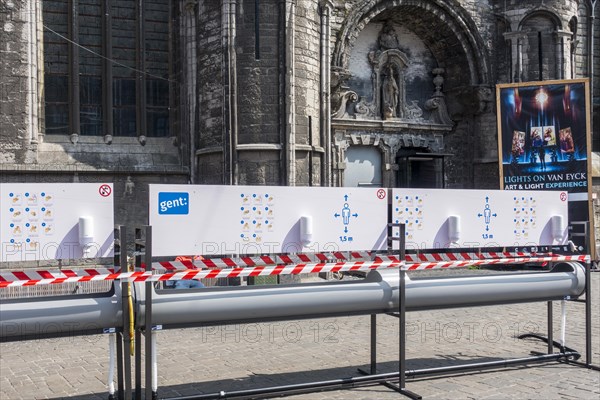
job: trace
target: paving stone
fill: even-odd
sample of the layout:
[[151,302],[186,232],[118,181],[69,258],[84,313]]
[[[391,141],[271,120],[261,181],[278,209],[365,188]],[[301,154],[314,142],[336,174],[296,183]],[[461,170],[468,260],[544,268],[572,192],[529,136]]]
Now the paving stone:
[[[358,376],[357,367],[369,368],[369,316],[296,321],[292,323],[266,323],[253,325],[253,337],[249,328],[231,327],[177,329],[157,332],[159,396],[166,397],[237,390]],[[412,329],[406,340],[407,365],[410,370],[527,356],[531,350],[546,351],[546,344],[536,340],[520,340],[514,338],[515,331],[521,333],[534,326],[542,335],[546,328],[546,303],[530,303],[513,305],[408,313]],[[107,398],[108,335],[91,336],[0,344],[0,400],[63,399],[97,400]],[[600,395],[600,374],[595,371],[564,363],[553,362],[512,368],[407,380],[406,388],[429,399],[599,399]],[[378,316],[378,372],[392,372],[398,369],[398,319],[387,316]],[[289,398],[302,400],[337,399],[399,399],[399,394],[381,385],[296,395]],[[584,355],[584,309],[582,303],[568,303],[568,344]],[[600,361],[600,273],[593,273],[593,361],[597,365]],[[554,338],[560,338],[560,302],[556,302],[553,311],[555,321]],[[499,338],[486,336],[486,328],[489,335],[493,330],[503,331]],[[303,334],[293,337],[284,335],[285,329]],[[457,326],[462,329],[463,335],[457,340]],[[258,326],[261,330],[262,336],[255,335]]]

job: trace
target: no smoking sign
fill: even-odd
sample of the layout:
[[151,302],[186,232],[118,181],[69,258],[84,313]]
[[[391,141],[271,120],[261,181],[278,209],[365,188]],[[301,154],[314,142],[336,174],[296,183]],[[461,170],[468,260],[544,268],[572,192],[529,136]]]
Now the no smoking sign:
[[112,192],[112,187],[111,189],[110,185],[104,184],[99,187],[99,193],[102,197],[106,197],[110,196]]

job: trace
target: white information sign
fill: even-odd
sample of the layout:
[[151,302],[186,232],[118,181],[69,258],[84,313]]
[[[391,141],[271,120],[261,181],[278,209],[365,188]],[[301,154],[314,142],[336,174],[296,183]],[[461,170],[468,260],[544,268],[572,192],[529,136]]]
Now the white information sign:
[[565,244],[567,239],[568,209],[568,197],[566,192],[552,191],[459,190],[438,189],[392,189],[392,217],[394,222],[406,224],[406,246],[407,250],[460,247],[470,248],[485,247],[515,247]]
[[2,248],[0,262],[6,262],[85,258],[94,257],[109,257],[113,255],[114,223],[113,189],[112,184],[81,183],[2,183],[0,187],[0,241]]
[[376,250],[386,248],[388,190],[372,188],[331,188],[252,186],[170,185],[149,185],[149,223],[153,228],[152,252],[155,256],[230,254],[251,254],[367,250]]

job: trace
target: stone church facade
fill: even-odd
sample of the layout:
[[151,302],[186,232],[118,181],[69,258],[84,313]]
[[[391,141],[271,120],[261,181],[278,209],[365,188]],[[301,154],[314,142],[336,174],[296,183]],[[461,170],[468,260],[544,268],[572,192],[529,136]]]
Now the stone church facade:
[[600,10],[593,0],[555,0],[533,1],[501,0],[296,0],[6,0],[0,6],[0,182],[115,182],[117,224],[142,224],[146,221],[148,183],[179,183],[256,185],[499,188],[495,85],[500,83],[579,78],[590,78],[593,104],[594,150],[600,151],[597,110],[600,100]]

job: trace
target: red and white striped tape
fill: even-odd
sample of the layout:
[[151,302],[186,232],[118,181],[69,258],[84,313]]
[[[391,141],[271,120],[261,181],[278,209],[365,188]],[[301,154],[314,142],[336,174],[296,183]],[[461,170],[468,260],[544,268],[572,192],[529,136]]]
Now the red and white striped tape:
[[154,271],[166,271],[171,272],[186,269],[221,268],[236,268],[253,267],[275,265],[288,265],[321,262],[330,262],[340,260],[348,262],[363,261],[381,261],[401,262],[398,256],[379,255],[374,257],[369,254],[350,258],[333,257],[327,258],[321,257],[326,255],[321,253],[310,257],[306,255],[293,255],[295,256],[279,255],[274,258],[269,256],[251,257],[241,257],[237,260],[230,258],[209,259],[159,262],[153,262],[152,266]]
[[251,267],[265,265],[294,264],[307,263],[340,261],[363,260],[371,261],[374,253],[367,251],[361,252],[342,252],[320,253],[306,253],[290,255],[284,254],[280,254],[272,256],[258,256],[231,258],[227,257],[217,258],[208,258],[191,260],[171,261],[154,262],[152,266],[156,270],[174,271],[184,269],[207,268],[222,268],[245,267]]
[[224,269],[198,269],[160,274],[143,271],[101,274],[82,276],[66,276],[38,279],[14,280],[15,281],[0,280],[0,288],[14,286],[27,286],[89,281],[126,280],[135,282],[148,281],[185,280],[207,278],[222,278],[268,276],[291,274],[357,271],[364,271],[373,269],[401,267],[405,270],[418,270],[465,267],[475,265],[485,265],[551,262],[572,261],[589,262],[592,258],[588,255],[580,255],[576,256],[564,256],[530,257],[444,262],[431,262],[407,264],[398,260],[394,261],[386,260],[328,263],[313,263],[290,265],[258,266],[244,268],[240,267]]
[[[371,252],[366,251],[362,252],[346,252],[312,253],[289,255],[260,256],[232,258],[211,258],[190,260],[153,262],[153,269],[159,271],[175,271],[184,269],[250,267],[264,265],[295,264],[317,262],[349,261],[362,260],[367,261],[384,260],[397,261],[399,256],[378,254]],[[551,256],[551,253],[502,252],[501,252],[456,252],[452,253],[430,253],[406,254],[405,260],[412,263],[421,262],[430,262],[476,260],[506,258],[511,258],[538,256]]]
[[[160,273],[167,272],[173,272],[190,269],[255,267],[269,265],[289,265],[294,264],[345,261],[349,262],[358,260],[371,261],[383,261],[400,262],[399,256],[377,254],[366,251],[363,252],[338,252],[266,256],[230,258],[220,258],[172,261],[156,262],[152,264],[153,270]],[[55,279],[69,277],[77,277],[113,274],[118,269],[98,267],[96,268],[51,270],[21,271],[0,271],[0,282],[25,281],[37,281],[47,279]],[[407,254],[405,259],[408,263],[437,262],[454,262],[508,258],[515,258],[533,256],[548,256],[548,254],[532,254],[520,252],[488,252],[484,253],[463,252],[459,253],[431,253]]]
[[117,269],[113,268],[102,268],[89,268],[72,270],[68,269],[55,270],[17,271],[4,271],[0,273],[0,285],[4,282],[21,281],[34,281],[48,279],[70,278],[102,276],[110,274],[114,274]]
[[406,254],[405,258],[407,262],[413,263],[420,262],[431,262],[454,261],[465,261],[491,259],[513,258],[528,257],[535,257],[552,256],[552,253],[537,253],[515,252],[447,252],[443,253],[428,253]]
[[293,275],[307,273],[356,271],[364,271],[373,269],[401,267],[404,263],[397,261],[359,261],[357,262],[319,263],[313,263],[290,265],[260,266],[243,268],[189,270],[159,274],[154,274],[150,271],[141,271],[118,273],[111,273],[103,275],[85,276],[70,276],[47,278],[36,280],[0,281],[0,288],[20,286],[28,286],[90,281],[126,280],[133,282],[179,280],[211,278],[256,277],[256,276]]
[[403,268],[407,270],[421,270],[430,269],[453,268],[480,265],[514,264],[533,263],[572,261],[589,262],[592,258],[588,255],[578,255],[576,256],[556,256],[534,257],[504,258],[493,259],[473,260],[450,261],[414,263],[409,263]]

